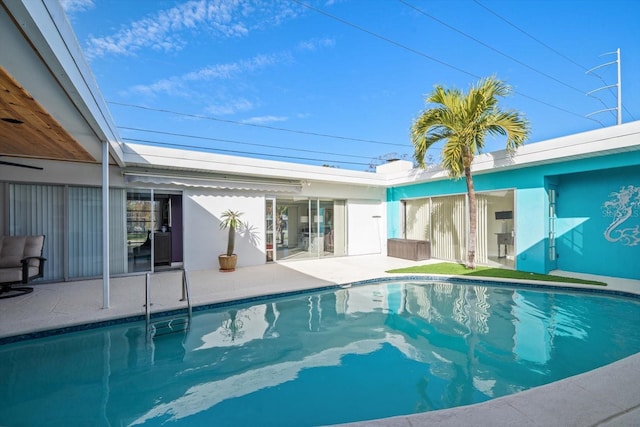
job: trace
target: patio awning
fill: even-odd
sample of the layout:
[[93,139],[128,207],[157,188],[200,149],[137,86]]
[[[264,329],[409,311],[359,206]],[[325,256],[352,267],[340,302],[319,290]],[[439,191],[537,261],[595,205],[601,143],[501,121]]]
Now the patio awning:
[[125,172],[125,181],[129,183],[179,186],[186,187],[193,187],[245,191],[258,191],[274,193],[300,193],[302,189],[302,183],[298,181],[283,181],[231,178],[222,177],[216,178],[176,176],[167,175],[151,174],[131,173]]

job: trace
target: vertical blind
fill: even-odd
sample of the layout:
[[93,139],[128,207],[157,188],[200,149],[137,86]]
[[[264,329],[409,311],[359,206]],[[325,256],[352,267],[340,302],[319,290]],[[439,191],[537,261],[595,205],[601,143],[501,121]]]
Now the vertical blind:
[[[405,239],[430,240],[432,258],[459,262],[467,259],[467,207],[465,195],[457,195],[409,200],[405,201]],[[489,258],[488,240],[489,236],[489,225],[492,220],[489,215],[490,202],[488,195],[476,194],[477,210],[476,263],[488,264]]]
[[10,184],[9,189],[10,200],[9,205],[9,230],[11,235],[45,235],[45,241],[42,255],[48,259],[45,263],[44,278],[48,280],[60,280],[64,278],[64,258],[65,246],[64,223],[64,186]]
[[426,240],[431,240],[430,221],[430,211],[429,207],[430,203],[430,199],[421,199],[409,200],[405,202],[405,236],[407,239]]
[[101,192],[100,188],[70,187],[69,192],[69,278],[99,276],[102,271],[102,211]]
[[[26,235],[45,234],[45,244],[43,253],[46,258],[44,280],[65,280],[69,278],[94,277],[102,275],[102,195],[100,188],[90,187],[71,187],[48,185],[10,184],[9,189],[10,198],[9,207],[9,230],[12,235]],[[125,273],[127,268],[126,233],[126,192],[122,189],[110,189],[110,274]]]
[[466,222],[465,195],[454,196],[439,197],[431,199],[432,209],[431,221],[432,227],[432,234],[431,253],[432,257],[446,260],[459,261],[466,259]]
[[478,263],[484,264],[488,263],[488,226],[490,218],[488,216],[489,199],[484,195],[480,195],[476,194],[477,208],[477,221],[476,244],[475,262]]
[[110,214],[109,237],[109,255],[110,267],[109,265],[110,274],[120,274],[128,272],[127,234],[126,207],[126,189],[110,189],[109,196],[109,210]]

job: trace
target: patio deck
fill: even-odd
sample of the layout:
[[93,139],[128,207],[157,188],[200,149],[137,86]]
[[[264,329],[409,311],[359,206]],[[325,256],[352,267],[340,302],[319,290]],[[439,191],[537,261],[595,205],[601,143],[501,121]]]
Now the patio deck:
[[[621,361],[575,377],[480,404],[432,412],[350,424],[354,426],[410,426],[421,425],[458,426],[463,425],[486,426],[547,426],[552,425],[575,426],[636,426],[640,417],[640,353]],[[427,261],[410,261],[378,255],[299,261],[239,268],[234,273],[222,273],[216,270],[194,271],[188,273],[193,305],[199,305],[291,291],[311,289],[330,285],[391,276],[385,270],[423,264]],[[109,309],[102,309],[102,280],[79,281],[36,286],[33,293],[17,298],[0,300],[0,338],[61,327],[144,314],[145,275],[111,279],[111,303]],[[181,300],[181,270],[152,274],[150,278],[152,313],[186,306]],[[581,277],[605,281],[610,289],[640,294],[640,281],[588,276]],[[573,275],[568,273],[554,272],[559,275]]]

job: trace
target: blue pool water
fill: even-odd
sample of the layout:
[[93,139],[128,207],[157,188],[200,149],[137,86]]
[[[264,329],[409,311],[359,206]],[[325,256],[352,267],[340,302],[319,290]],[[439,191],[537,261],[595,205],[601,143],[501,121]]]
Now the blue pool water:
[[372,284],[224,307],[195,313],[189,329],[147,338],[144,321],[0,345],[0,426],[162,426],[247,426],[313,426],[372,419],[442,409],[485,401],[578,374],[610,363],[640,351],[640,301],[585,293],[570,293],[465,284],[414,281]]

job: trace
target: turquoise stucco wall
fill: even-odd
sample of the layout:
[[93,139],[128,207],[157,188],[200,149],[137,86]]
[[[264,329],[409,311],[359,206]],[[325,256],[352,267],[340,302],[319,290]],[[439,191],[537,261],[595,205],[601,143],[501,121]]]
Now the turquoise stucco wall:
[[[591,189],[598,182],[606,183],[606,192],[616,191],[630,174],[638,176],[638,166],[640,162],[640,151],[630,152],[539,166],[478,174],[474,176],[474,184],[477,192],[507,189],[515,189],[516,218],[516,266],[519,270],[540,273],[546,273],[556,265],[548,260],[548,205],[547,184],[559,185],[558,190],[563,198],[558,201],[558,210],[561,202],[563,210],[557,222],[557,231],[562,237],[558,242],[560,257],[556,267],[564,270],[596,274],[638,278],[638,273],[615,266],[623,261],[613,264],[604,257],[593,254],[593,258],[584,258],[577,249],[580,239],[607,241],[601,237],[607,220],[592,220],[596,213],[601,216],[602,197],[589,203],[582,203],[592,195]],[[445,179],[439,181],[393,187],[387,190],[388,222],[389,237],[400,237],[401,199],[427,197],[466,193],[464,178],[456,181]],[[619,248],[611,253],[626,260],[630,266],[628,250]],[[591,217],[591,224],[586,224],[582,217]],[[567,201],[575,197],[570,211]],[[634,185],[640,187],[640,181],[636,178]]]
[[516,236],[515,240],[516,266],[518,270],[545,274],[547,270],[547,258],[548,214],[547,193],[543,185],[539,187],[520,189],[516,191]]
[[[619,168],[575,174],[564,175],[559,178],[557,212],[558,220],[558,268],[568,271],[578,271],[586,273],[636,279],[640,279],[640,178],[640,165],[635,167]],[[614,226],[607,237],[604,232],[616,221],[615,213],[621,221],[618,226]],[[622,190],[626,193],[621,199],[612,195]],[[625,219],[626,212],[632,215]]]

